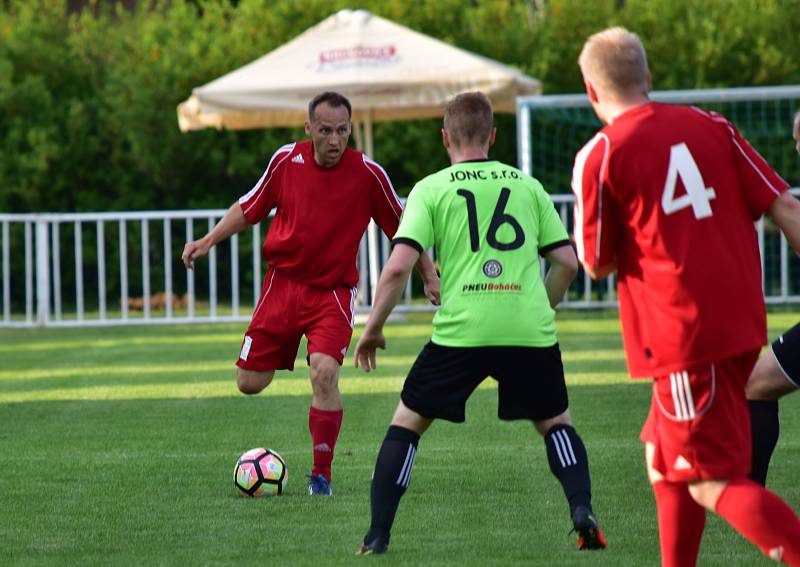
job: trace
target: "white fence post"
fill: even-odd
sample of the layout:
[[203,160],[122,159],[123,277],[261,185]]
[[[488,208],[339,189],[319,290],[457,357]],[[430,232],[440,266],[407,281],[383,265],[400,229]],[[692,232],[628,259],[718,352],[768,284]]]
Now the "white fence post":
[[3,305],[3,320],[6,324],[11,321],[11,297],[10,274],[10,234],[8,221],[3,221],[2,226],[2,283]]
[[49,239],[48,222],[44,220],[37,220],[35,224],[36,288],[37,318],[37,325],[42,326],[47,324],[49,320],[50,285],[49,278],[49,266],[50,262],[49,249]]

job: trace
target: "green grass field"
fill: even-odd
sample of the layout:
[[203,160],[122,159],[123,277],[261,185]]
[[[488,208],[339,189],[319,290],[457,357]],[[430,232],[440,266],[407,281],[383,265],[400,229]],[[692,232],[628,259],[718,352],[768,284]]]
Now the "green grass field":
[[[62,330],[0,330],[0,565],[231,565],[243,563],[282,566],[379,565],[572,565],[647,566],[659,564],[654,503],[645,479],[638,433],[648,406],[649,384],[631,382],[626,375],[616,313],[559,314],[559,332],[569,386],[572,417],[589,451],[595,506],[610,545],[605,552],[579,553],[575,548],[566,503],[559,484],[549,472],[542,442],[528,422],[501,423],[496,417],[496,389],[488,380],[470,400],[466,424],[436,423],[422,439],[411,483],[398,514],[388,555],[363,558],[353,556],[369,522],[369,477],[407,369],[430,334],[430,315],[417,315],[387,328],[389,350],[380,353],[377,373],[356,372],[349,357],[342,372],[345,418],[334,465],[334,498],[314,500],[305,494],[311,454],[307,423],[310,389],[304,360],[294,373],[282,372],[264,394],[246,398],[236,391],[233,367],[244,326],[224,325]],[[275,499],[239,498],[232,482],[232,469],[240,452],[256,446],[270,446],[282,454],[290,467],[287,493]],[[797,510],[800,506],[797,466],[800,461],[800,395],[782,401],[782,437],[771,468],[770,485]],[[772,565],[722,521],[710,519],[698,564],[705,566]],[[796,312],[770,315],[770,338],[797,322]]]

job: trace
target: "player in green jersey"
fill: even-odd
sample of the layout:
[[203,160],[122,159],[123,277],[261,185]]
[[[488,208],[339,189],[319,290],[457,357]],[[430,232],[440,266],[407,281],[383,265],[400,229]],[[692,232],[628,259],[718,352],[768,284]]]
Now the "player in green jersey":
[[[489,376],[498,381],[498,416],[505,420],[528,419],[544,438],[550,469],[561,483],[568,501],[579,549],[603,549],[606,544],[591,508],[591,487],[586,449],[571,423],[561,358],[556,335],[554,309],[577,273],[577,259],[557,212],[540,183],[513,167],[488,159],[488,150],[495,140],[491,103],[482,92],[458,94],[446,105],[441,139],[453,165],[421,180],[412,190],[393,241],[393,251],[381,275],[372,312],[355,349],[355,364],[367,371],[376,367],[376,348],[386,348],[382,327],[401,295],[413,267],[423,252],[434,245],[441,273],[441,309],[435,314],[433,335],[416,360],[404,384],[399,403],[379,453],[371,487],[372,520],[358,554],[385,553],[398,504],[409,483],[419,439],[435,418],[463,423],[466,400],[480,383]],[[543,281],[539,256],[545,257],[551,266]]]

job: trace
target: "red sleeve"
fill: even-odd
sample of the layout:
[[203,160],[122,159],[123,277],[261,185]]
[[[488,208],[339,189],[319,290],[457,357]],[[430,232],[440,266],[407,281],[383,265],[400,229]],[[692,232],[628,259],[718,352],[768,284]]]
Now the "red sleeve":
[[253,188],[238,200],[246,219],[250,224],[256,224],[266,217],[277,204],[279,169],[281,165],[293,152],[296,144],[288,144],[283,146],[274,153],[265,171]]
[[374,190],[372,194],[372,217],[388,238],[392,238],[397,230],[403,208],[401,201],[395,192],[387,173],[381,166],[364,155],[363,162],[374,181]]
[[610,197],[607,181],[610,150],[610,143],[607,136],[601,132],[588,142],[576,156],[573,170],[572,189],[575,195],[574,222],[574,235],[579,261],[595,268],[607,265],[615,260],[619,226],[616,210]]
[[732,154],[736,163],[738,176],[744,189],[745,197],[752,219],[757,220],[765,213],[775,199],[789,188],[789,184],[776,173],[768,163],[749,143],[740,133],[735,126],[722,116],[713,112],[708,115],[714,121],[727,129],[733,148]]

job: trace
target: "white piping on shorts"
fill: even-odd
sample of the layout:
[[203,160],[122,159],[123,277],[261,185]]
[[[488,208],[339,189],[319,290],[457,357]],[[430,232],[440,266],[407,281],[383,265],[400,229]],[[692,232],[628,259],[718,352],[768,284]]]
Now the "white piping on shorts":
[[254,319],[271,289],[275,273],[273,269],[268,285],[267,290],[262,297],[253,313],[252,319],[253,317]]
[[[677,414],[674,415],[667,411],[661,402],[657,392],[654,393],[655,400],[660,410],[664,416],[673,421],[690,421],[704,415],[710,408],[714,400],[716,388],[716,379],[715,366],[712,362],[711,367],[711,393],[708,402],[705,407],[699,410],[695,410],[688,374],[686,371],[670,373],[670,384],[673,401]],[[652,387],[656,388],[656,381]]]
[[335,290],[332,290],[332,294],[333,294],[337,304],[345,319],[349,324],[352,329],[354,326],[354,306],[355,300],[356,288],[350,288],[351,299],[350,303],[351,315],[349,319],[346,313],[342,306],[342,305],[337,296]]

